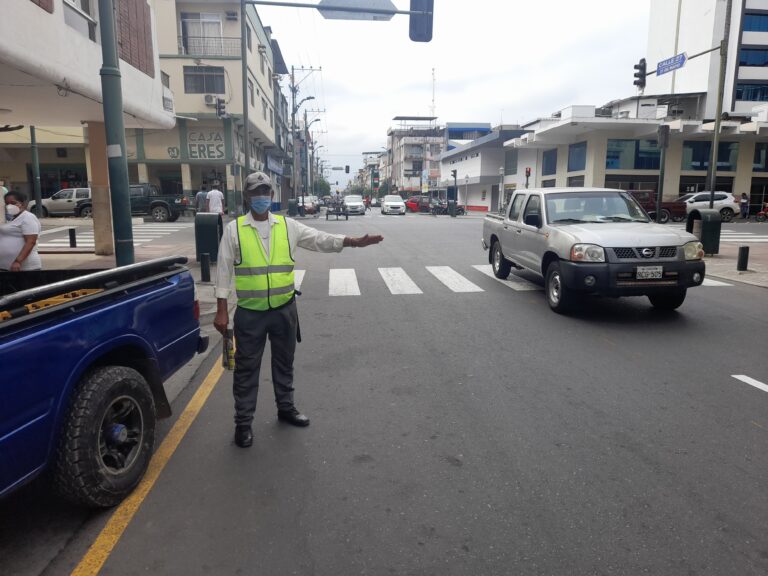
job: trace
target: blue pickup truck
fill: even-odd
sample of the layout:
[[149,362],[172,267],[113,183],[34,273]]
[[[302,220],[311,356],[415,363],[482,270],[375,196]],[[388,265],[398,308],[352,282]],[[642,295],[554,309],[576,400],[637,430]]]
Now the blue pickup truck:
[[116,506],[140,482],[152,455],[156,419],[172,414],[163,384],[174,372],[207,348],[207,337],[200,335],[198,306],[194,282],[183,257],[170,257],[104,271],[51,270],[19,273],[0,273],[0,498],[47,470],[58,492],[74,502],[96,507]]

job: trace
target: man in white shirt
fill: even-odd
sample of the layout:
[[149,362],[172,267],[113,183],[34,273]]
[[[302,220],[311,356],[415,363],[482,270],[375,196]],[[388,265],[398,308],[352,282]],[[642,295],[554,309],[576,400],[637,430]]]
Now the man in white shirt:
[[217,312],[214,321],[215,328],[224,335],[229,323],[227,296],[232,292],[233,278],[238,304],[234,319],[234,332],[236,344],[233,390],[235,405],[235,444],[240,447],[252,446],[251,425],[256,407],[261,361],[267,337],[271,340],[272,377],[279,420],[300,427],[309,426],[309,419],[295,408],[293,397],[293,363],[298,331],[298,320],[295,299],[293,255],[298,247],[321,252],[339,252],[345,247],[363,247],[382,242],[383,236],[350,237],[323,232],[282,216],[270,214],[274,190],[270,178],[262,172],[255,172],[246,179],[244,195],[250,209],[248,213],[227,224],[219,246],[216,284]]
[[214,187],[208,192],[206,196],[207,208],[206,212],[211,212],[221,214],[223,215],[224,211],[224,196],[222,192],[218,190],[214,184]]

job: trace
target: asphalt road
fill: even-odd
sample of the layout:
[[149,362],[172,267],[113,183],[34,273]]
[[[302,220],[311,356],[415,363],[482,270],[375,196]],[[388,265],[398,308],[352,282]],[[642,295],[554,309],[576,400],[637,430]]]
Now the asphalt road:
[[[296,404],[313,419],[308,430],[277,424],[268,371],[264,373],[251,450],[233,446],[231,374],[225,373],[105,563],[102,574],[304,574],[308,575],[387,574],[628,574],[768,574],[768,393],[732,377],[740,374],[767,383],[765,289],[733,283],[693,289],[679,312],[659,313],[645,299],[589,300],[571,317],[551,313],[536,283],[502,284],[474,267],[488,264],[479,242],[483,220],[412,215],[383,217],[375,213],[345,221],[307,220],[308,225],[350,235],[378,232],[386,237],[383,245],[333,254],[298,253],[297,269],[305,270],[299,306],[303,338],[296,359]],[[110,515],[76,510],[51,499],[40,481],[0,504],[0,571],[4,574],[67,574],[77,565]],[[392,294],[381,268],[401,268],[422,293]],[[330,278],[351,277],[337,269],[353,270],[360,295],[330,295]],[[178,416],[215,361],[212,355],[173,404]],[[453,292],[440,278],[458,289],[461,277],[475,285],[466,292]],[[413,287],[398,275],[393,286]],[[189,230],[176,236],[187,243]]]

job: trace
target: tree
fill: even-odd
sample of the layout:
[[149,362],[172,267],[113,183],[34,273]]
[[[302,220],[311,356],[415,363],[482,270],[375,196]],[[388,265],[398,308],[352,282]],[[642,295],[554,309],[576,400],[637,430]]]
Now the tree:
[[322,177],[317,177],[314,183],[314,195],[321,197],[326,195],[330,195],[330,189],[331,191],[330,183],[326,179]]
[[380,184],[378,191],[378,196],[381,197],[390,193],[390,185],[389,181],[385,181]]

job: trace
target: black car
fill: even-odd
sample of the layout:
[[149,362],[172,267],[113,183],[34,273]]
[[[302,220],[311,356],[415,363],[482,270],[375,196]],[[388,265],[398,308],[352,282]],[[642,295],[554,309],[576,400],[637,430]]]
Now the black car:
[[[153,184],[130,184],[130,202],[132,215],[150,215],[155,222],[174,222],[179,218],[185,208],[184,196],[180,194],[163,194],[158,187]],[[75,208],[75,215],[81,217],[92,217],[92,198],[77,202]]]

